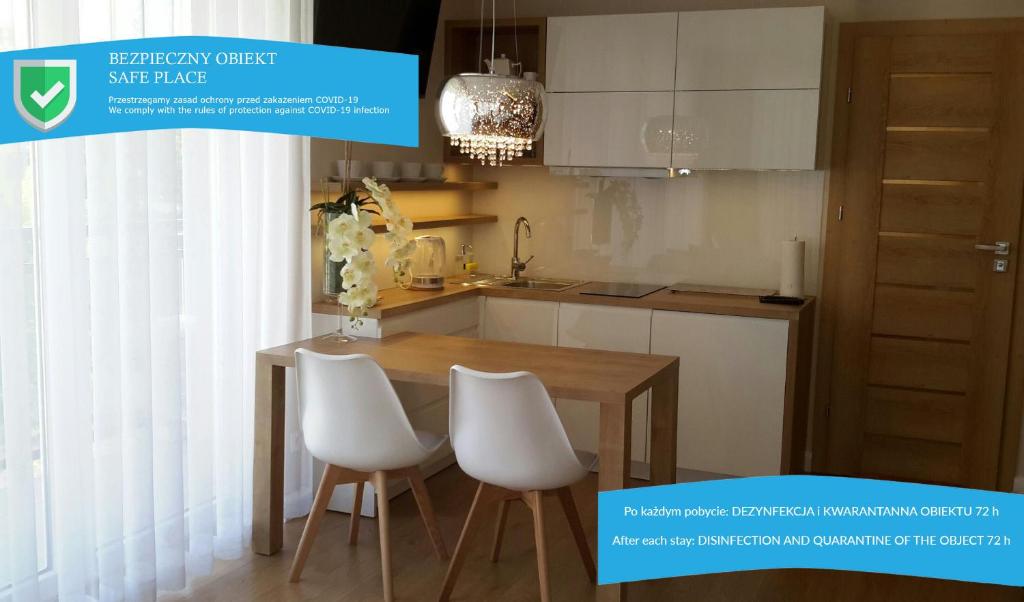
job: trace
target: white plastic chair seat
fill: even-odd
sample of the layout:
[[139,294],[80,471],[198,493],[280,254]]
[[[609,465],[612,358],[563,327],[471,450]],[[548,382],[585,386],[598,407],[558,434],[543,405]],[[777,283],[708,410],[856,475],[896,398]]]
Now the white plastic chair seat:
[[578,461],[548,393],[538,378],[529,372],[517,372],[502,374],[480,372],[460,366],[453,366],[450,373],[450,433],[457,460],[463,471],[479,481],[516,491],[552,490],[572,485],[585,477],[589,471]]
[[301,428],[306,446],[314,457],[326,463],[362,472],[386,471],[420,465],[447,440],[447,436],[413,429],[402,405],[385,373],[371,357],[365,354],[330,355],[299,349],[295,354]]

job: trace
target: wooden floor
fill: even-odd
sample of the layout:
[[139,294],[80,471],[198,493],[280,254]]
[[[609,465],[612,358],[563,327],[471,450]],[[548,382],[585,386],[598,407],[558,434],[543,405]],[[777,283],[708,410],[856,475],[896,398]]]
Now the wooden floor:
[[[381,600],[381,589],[376,520],[362,519],[359,546],[347,546],[348,515],[328,512],[300,583],[288,584],[286,575],[305,520],[295,519],[286,524],[284,551],[270,558],[249,554],[239,560],[218,562],[214,575],[196,581],[191,591],[161,596],[161,600],[257,601],[326,600],[348,602]],[[821,602],[919,601],[1024,602],[1024,589],[862,573],[800,570],[772,570],[689,577],[634,584],[629,592],[632,601],[659,600]],[[533,601],[538,596],[531,516],[527,508],[515,503],[510,511],[502,558],[496,565],[488,559],[493,518],[489,519],[487,531],[476,539],[451,600]],[[395,570],[395,591],[397,600],[434,600],[447,567],[435,557],[410,492],[392,500],[392,542]],[[593,599],[594,589],[588,582],[557,500],[549,497],[548,530],[553,600],[576,601]],[[454,466],[427,481],[444,536],[450,550],[454,548],[476,484]],[[574,489],[584,524],[593,529],[596,506],[596,478],[593,474]],[[594,531],[587,533],[593,550]]]

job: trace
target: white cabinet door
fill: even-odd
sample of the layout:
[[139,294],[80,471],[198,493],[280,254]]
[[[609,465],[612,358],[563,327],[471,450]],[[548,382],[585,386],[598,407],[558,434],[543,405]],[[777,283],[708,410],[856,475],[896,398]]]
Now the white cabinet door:
[[547,96],[548,117],[546,126],[544,164],[555,166],[600,167],[669,168],[671,159],[673,92],[602,92],[598,93],[552,93]]
[[788,337],[788,321],[781,320],[663,311],[653,311],[651,353],[680,356],[677,463],[680,467],[709,472],[741,476],[780,474]]
[[[558,329],[558,345],[564,347],[585,348],[649,354],[650,342],[651,310],[597,305],[561,303],[559,308]],[[559,399],[556,404],[558,411],[574,449],[597,453],[599,428],[599,403],[565,399]],[[648,437],[649,393],[645,392],[633,401],[631,441],[631,454],[634,461],[647,462],[649,445]]]
[[546,87],[551,92],[632,91],[664,91],[673,89],[676,49],[676,27],[678,15],[674,13],[651,13],[647,14],[556,17],[547,19]]
[[674,144],[672,167],[715,169],[815,169],[819,90],[805,90],[754,90],[675,92]]
[[734,90],[820,88],[824,28],[824,7],[810,7],[681,12],[679,18],[675,90]]
[[488,297],[485,302],[482,323],[482,339],[548,345],[557,345],[558,303],[554,302],[526,300],[507,298]]

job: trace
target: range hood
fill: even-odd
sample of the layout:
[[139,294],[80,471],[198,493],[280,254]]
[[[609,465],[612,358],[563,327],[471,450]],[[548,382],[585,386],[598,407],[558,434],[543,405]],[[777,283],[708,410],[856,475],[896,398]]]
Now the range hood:
[[563,176],[595,177],[647,178],[652,179],[662,179],[687,176],[691,174],[691,170],[686,168],[641,168],[599,167],[549,166],[550,175]]

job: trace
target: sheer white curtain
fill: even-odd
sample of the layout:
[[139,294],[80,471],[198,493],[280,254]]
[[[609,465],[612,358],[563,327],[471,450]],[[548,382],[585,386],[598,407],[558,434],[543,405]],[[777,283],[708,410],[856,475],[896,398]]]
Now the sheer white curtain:
[[[214,558],[238,557],[250,543],[254,350],[309,336],[308,140],[288,136],[189,130],[133,133],[0,146],[0,415],[0,600],[153,600],[158,591],[185,588],[190,577],[210,572]],[[0,4],[0,50],[164,35],[221,35],[300,41],[308,38],[311,2],[286,0],[3,0]],[[295,426],[289,427],[286,514],[303,515],[310,506],[310,465]]]

